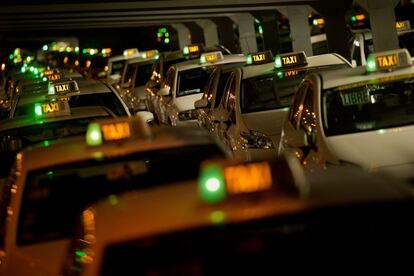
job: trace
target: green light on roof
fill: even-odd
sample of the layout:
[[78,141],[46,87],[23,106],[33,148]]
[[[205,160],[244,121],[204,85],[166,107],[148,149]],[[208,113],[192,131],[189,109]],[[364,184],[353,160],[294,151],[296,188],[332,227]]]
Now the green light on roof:
[[87,52],[87,49],[83,49],[82,52],[84,54],[88,53]]
[[48,45],[43,45],[42,49],[43,51],[47,51],[48,49]]
[[252,55],[247,55],[246,60],[246,64],[250,65],[253,64],[253,60]]
[[281,79],[284,77],[284,73],[280,71],[278,73],[277,71],[277,76],[280,80]]
[[165,33],[165,37],[169,37],[169,33],[167,33],[169,32]]
[[22,67],[21,70],[22,74],[23,73],[26,71],[25,67]]
[[80,48],[79,50],[79,47],[75,47],[74,51],[75,49],[75,52],[79,52]]
[[46,82],[47,80],[48,82],[48,78],[47,77],[43,77],[42,80]]
[[97,146],[101,145],[103,141],[101,132],[100,125],[96,123],[90,123],[87,129],[86,138],[86,143],[90,146]]
[[35,104],[34,110],[35,116],[42,116],[43,114],[42,108],[41,104]]
[[281,68],[282,66],[282,61],[280,56],[276,56],[275,61],[275,67],[277,68]]
[[183,49],[183,54],[189,54],[189,47],[187,46],[186,45]]
[[159,28],[158,31],[160,33],[167,33],[167,28],[165,27],[161,27],[163,28]]
[[12,54],[11,55],[10,53],[9,58],[11,61],[14,57],[14,55]]
[[358,21],[357,20],[356,16],[352,16],[351,19],[352,22]]
[[48,140],[44,140],[46,141],[43,141],[43,145],[46,147],[50,146],[49,145],[49,141]]
[[260,22],[256,17],[255,19],[255,23],[260,24]]
[[32,72],[34,71],[34,67],[32,66],[28,69]]
[[50,171],[46,174],[50,176],[54,174],[54,172],[52,171]]
[[35,67],[34,72],[36,75],[40,73],[39,72],[37,68],[36,69]]
[[369,56],[367,59],[366,67],[366,71],[370,73],[373,72],[377,71],[377,68],[375,58],[373,56]]
[[225,199],[226,194],[222,169],[219,165],[212,164],[202,168],[198,183],[200,196],[202,200],[208,203],[217,203]]
[[164,35],[161,33],[157,33],[157,37],[160,38]]
[[206,63],[206,60],[205,55],[201,55],[200,59],[200,63],[202,64]]
[[164,43],[167,44],[171,43],[170,42],[170,39],[168,37],[164,39]]
[[259,24],[258,29],[259,34],[263,34],[263,29],[261,25],[260,26]]

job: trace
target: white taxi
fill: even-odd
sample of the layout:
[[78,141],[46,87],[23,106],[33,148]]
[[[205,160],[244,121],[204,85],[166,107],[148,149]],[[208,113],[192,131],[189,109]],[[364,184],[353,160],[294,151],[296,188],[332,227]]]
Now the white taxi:
[[116,84],[120,82],[121,80],[121,75],[123,71],[126,61],[129,59],[135,58],[139,56],[139,52],[137,48],[130,48],[132,49],[128,49],[124,50],[122,55],[119,55],[111,57],[108,60],[107,82],[111,84]]
[[[321,72],[338,68],[347,68],[352,67],[344,58],[336,54],[329,54],[307,57],[304,52],[289,53],[277,55],[274,60],[271,52],[262,52],[248,56],[248,66],[238,67],[220,73],[229,75],[223,91],[215,92],[221,94],[220,104],[212,109],[207,117],[208,123],[217,136],[231,149],[235,158],[239,160],[258,160],[276,158],[279,141],[284,120],[289,109],[295,90],[305,75],[314,72]],[[203,106],[198,103],[198,107]]]
[[283,135],[280,145],[280,152],[287,150],[294,151],[305,167],[311,170],[318,167],[324,167],[328,165],[349,164],[362,167],[371,171],[380,171],[390,173],[397,177],[414,179],[414,150],[412,146],[412,138],[414,134],[414,69],[410,55],[405,48],[391,51],[374,53],[369,56],[365,67],[324,72],[307,76],[297,90],[291,110],[283,128]]
[[182,62],[171,66],[167,73],[165,81],[162,88],[158,92],[158,96],[162,96],[155,105],[156,116],[161,123],[175,125],[196,124],[197,112],[193,104],[202,97],[203,89],[209,78],[211,73],[215,67],[225,64],[242,64],[246,62],[246,57],[243,55],[224,55],[219,51],[215,52],[210,52],[201,54],[200,59]]
[[180,181],[187,181],[197,177],[201,161],[211,158],[225,158],[227,154],[223,147],[204,130],[197,128],[188,128],[155,127],[150,129],[148,125],[137,117],[133,118],[126,117],[89,123],[86,135],[63,139],[54,143],[35,146],[21,152],[17,156],[13,171],[1,192],[0,225],[0,274],[17,276],[36,275],[57,275],[66,252],[69,240],[76,232],[76,221],[82,209],[95,200],[106,198],[113,201],[118,193],[130,190],[144,190]]

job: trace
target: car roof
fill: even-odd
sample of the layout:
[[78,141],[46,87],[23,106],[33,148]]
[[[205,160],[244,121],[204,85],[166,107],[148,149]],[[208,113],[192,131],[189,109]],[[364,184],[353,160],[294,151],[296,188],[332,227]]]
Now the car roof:
[[201,64],[199,63],[199,59],[194,59],[186,61],[181,62],[173,65],[170,67],[176,67],[174,68],[178,71],[183,71],[201,67],[211,66],[224,64],[233,63],[244,63],[246,62],[246,58],[244,55],[240,54],[237,54],[233,55],[223,55],[223,60],[217,61],[217,62]]
[[44,124],[68,120],[77,119],[96,117],[103,117],[111,115],[107,108],[100,106],[89,106],[85,107],[77,107],[71,108],[71,115],[67,115],[54,117],[47,117],[40,119],[36,120],[34,116],[20,116],[3,120],[0,125],[0,132],[9,130],[22,128],[33,125],[40,124]]
[[[341,56],[337,54],[329,53],[331,54],[326,54],[318,55],[307,57],[308,65],[304,66],[292,68],[281,68],[276,70],[282,71],[285,70],[293,70],[291,69],[297,70],[309,68],[329,66],[336,65],[340,65],[342,64],[351,67],[351,64],[347,61]],[[273,61],[272,63],[268,63],[260,65],[247,65],[242,68],[243,72],[243,79],[251,78],[254,77],[273,72],[275,69]]]
[[[296,195],[269,191],[265,194],[259,195],[235,197],[218,204],[204,204],[199,197],[197,181],[189,181],[138,192],[128,192],[117,196],[117,203],[115,204],[107,199],[93,204],[89,209],[94,214],[95,230],[96,237],[101,243],[108,244],[174,232],[215,225],[214,214],[218,212],[225,215],[223,223],[236,223],[270,217],[301,213],[305,211],[326,206],[340,206],[345,205],[352,206],[359,203],[366,203],[401,200],[412,200],[413,196],[410,187],[393,179],[374,176],[357,168],[336,168],[331,171],[316,172],[312,175],[314,179],[309,183],[310,191],[308,197],[301,197]],[[344,181],[331,182],[339,175],[344,175]],[[255,204],[251,203],[253,198]]]
[[[64,138],[58,141],[51,142],[49,146],[37,145],[22,151],[22,162],[25,170],[30,171],[36,169],[60,165],[80,161],[89,160],[93,160],[100,157],[114,157],[131,154],[137,152],[174,148],[186,146],[193,146],[215,144],[225,152],[225,148],[212,136],[206,130],[195,127],[180,127],[180,128],[165,126],[160,127],[155,127],[151,128],[152,138],[139,140],[135,139],[128,140],[116,143],[110,143],[95,147],[87,145],[85,136],[81,136],[69,138]],[[52,158],[44,158],[49,155]]]
[[369,81],[373,79],[381,78],[386,77],[392,77],[402,75],[410,74],[414,74],[414,66],[409,67],[396,70],[389,72],[384,72],[366,73],[366,70],[364,66],[359,67],[355,68],[339,69],[330,71],[321,72],[317,74],[322,78],[322,89],[328,89],[354,83]]

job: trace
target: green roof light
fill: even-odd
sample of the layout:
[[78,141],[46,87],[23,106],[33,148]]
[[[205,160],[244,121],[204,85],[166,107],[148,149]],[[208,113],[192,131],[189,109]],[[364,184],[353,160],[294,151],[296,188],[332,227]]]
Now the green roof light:
[[24,67],[23,68],[22,66],[21,71],[23,74],[26,70],[26,68]]
[[43,114],[43,112],[41,104],[35,104],[34,111],[35,112],[35,116],[42,116]]
[[46,45],[43,45],[42,50],[44,51],[48,51],[48,45],[44,44]]
[[281,79],[284,77],[284,73],[280,71],[278,73],[277,71],[277,76],[280,80]]
[[201,55],[200,59],[200,63],[202,64],[206,63],[206,60],[205,55]]
[[89,146],[97,146],[101,145],[103,141],[101,132],[100,125],[96,123],[90,123],[87,129],[86,137],[86,141]]
[[351,19],[352,22],[356,22],[357,20],[356,16],[352,16]]
[[277,68],[281,68],[282,66],[282,61],[280,56],[276,56],[275,61],[275,67]]
[[373,72],[377,71],[377,68],[375,58],[373,56],[369,56],[367,59],[366,67],[366,71],[370,73]]
[[217,203],[225,199],[226,193],[222,169],[219,165],[212,164],[203,168],[198,182],[199,186],[199,192],[202,200],[208,203]]
[[252,55],[247,55],[246,60],[246,64],[250,65],[253,64],[253,60]]
[[263,28],[260,24],[258,27],[258,31],[260,35],[261,34],[262,36],[263,32]]
[[171,43],[170,42],[170,39],[168,37],[164,39],[164,43],[167,44]]
[[79,52],[80,48],[79,50],[79,47],[75,47],[74,51],[75,49],[75,52]]
[[159,28],[158,31],[160,33],[166,33],[167,32],[167,28],[165,27],[161,27],[163,28]]
[[14,55],[12,54],[11,55],[10,53],[9,58],[11,61],[14,57]]
[[185,55],[189,54],[189,47],[187,46],[186,45],[183,49],[183,54],[187,54]]

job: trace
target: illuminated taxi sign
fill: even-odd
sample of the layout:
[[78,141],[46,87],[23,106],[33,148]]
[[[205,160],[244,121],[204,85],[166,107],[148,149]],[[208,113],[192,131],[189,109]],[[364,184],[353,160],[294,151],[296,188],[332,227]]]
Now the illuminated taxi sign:
[[193,45],[188,45],[183,48],[183,54],[187,55],[196,54],[200,53],[202,50],[201,44],[191,44]]
[[406,31],[411,29],[411,25],[409,20],[405,20],[407,21],[397,21],[396,23],[396,27],[397,31]]
[[411,57],[407,49],[398,49],[394,50],[370,54],[367,59],[366,71],[368,72],[385,71],[389,71],[400,68],[411,66],[412,62]]
[[249,65],[253,64],[254,65],[264,64],[267,63],[275,61],[271,52],[272,51],[265,51],[263,52],[262,52],[250,54],[247,57],[247,62],[245,62]]
[[43,75],[47,76],[55,74],[60,74],[59,70],[57,69],[47,69],[49,70],[45,70],[43,73]]
[[42,117],[50,117],[65,116],[70,115],[70,110],[68,102],[60,101],[50,101],[48,102],[38,103],[34,105],[34,109],[35,117],[37,118]]
[[214,163],[209,163],[203,164],[199,180],[199,190],[201,198],[208,203],[216,203],[222,201],[228,195],[236,195],[266,191],[272,188],[272,174],[270,164],[267,162],[253,162],[255,163],[250,163],[235,165],[225,165]]
[[305,53],[303,52],[298,52],[294,53],[282,54],[276,56],[275,61],[275,67],[277,68],[281,68],[294,67],[307,65],[307,58]]
[[127,49],[123,51],[123,55],[126,57],[131,58],[129,57],[134,57],[139,55],[139,52],[137,48],[130,48],[132,49]]
[[47,75],[48,80],[51,81],[56,81],[61,80],[61,75],[59,74],[50,74],[52,75]]
[[200,63],[202,64],[207,63],[211,63],[223,60],[224,59],[223,54],[219,51],[216,52],[204,53],[203,53],[200,58]]
[[64,81],[54,82],[50,84],[49,90],[49,94],[62,95],[64,95],[70,93],[74,93],[79,92],[79,90],[77,82],[73,80],[67,80],[69,81]]
[[156,50],[151,50],[143,52],[141,52],[141,57],[145,59],[157,59],[159,58],[159,54],[158,50],[154,49]]
[[298,70],[289,70],[285,71],[278,71],[276,74],[279,79],[281,79],[293,77],[300,76],[298,75],[303,73]]
[[149,137],[150,134],[149,127],[141,118],[123,118],[119,119],[116,119],[100,121],[93,123],[89,124],[86,135],[86,141],[89,146],[97,146],[101,145],[105,143],[122,141],[134,138],[143,137]]

